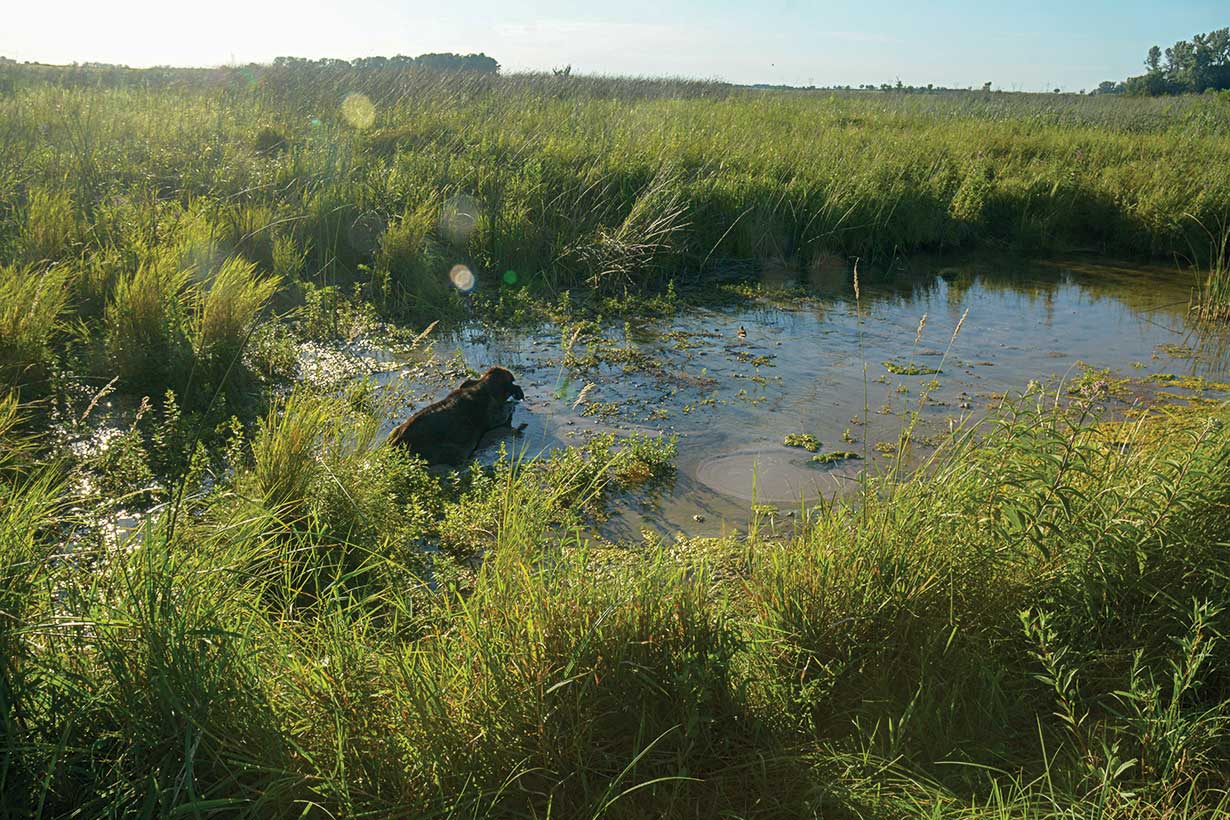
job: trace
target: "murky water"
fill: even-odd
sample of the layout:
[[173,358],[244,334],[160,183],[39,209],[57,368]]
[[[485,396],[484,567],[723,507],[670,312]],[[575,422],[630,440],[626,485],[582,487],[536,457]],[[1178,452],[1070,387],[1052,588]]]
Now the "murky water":
[[[581,440],[598,430],[678,435],[677,477],[669,487],[650,497],[629,500],[604,530],[612,537],[635,536],[644,525],[665,533],[716,534],[746,525],[753,503],[774,505],[786,511],[852,487],[860,470],[882,464],[912,410],[920,413],[916,436],[924,441],[962,418],[985,414],[1005,392],[1022,390],[1031,380],[1054,384],[1091,366],[1138,378],[1161,372],[1227,380],[1227,360],[1188,326],[1189,282],[1171,270],[1126,268],[1084,262],[1033,264],[982,259],[953,264],[921,260],[879,275],[864,274],[858,303],[845,266],[830,266],[805,277],[808,297],[709,310],[628,326],[621,322],[581,336],[565,355],[570,330],[547,326],[527,333],[472,326],[453,338],[435,340],[429,354],[437,360],[456,356],[478,371],[496,363],[514,370],[527,395],[514,420],[528,424],[524,434],[508,444],[530,457]],[[821,444],[820,452],[851,451],[867,458],[818,465],[807,450],[783,446],[785,435],[811,433]],[[413,362],[393,362],[380,380],[389,384],[407,372]],[[940,370],[938,374],[894,375],[885,363],[909,370]],[[448,384],[421,385],[425,395],[442,396]]]

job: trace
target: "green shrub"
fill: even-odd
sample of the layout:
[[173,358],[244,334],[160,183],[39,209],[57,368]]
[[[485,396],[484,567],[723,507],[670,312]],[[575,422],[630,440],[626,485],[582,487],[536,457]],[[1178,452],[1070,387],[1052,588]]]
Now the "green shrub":
[[393,221],[381,237],[374,264],[373,297],[382,310],[390,314],[417,318],[456,312],[454,293],[448,275],[451,264],[443,246],[435,236],[434,231],[440,205],[432,199],[414,208],[408,207],[400,219]]
[[289,147],[289,143],[285,135],[276,129],[269,127],[265,127],[260,130],[255,138],[254,145],[255,150],[258,154],[268,156],[276,156],[286,151]]
[[198,305],[193,330],[193,345],[197,363],[209,376],[213,385],[221,385],[229,373],[237,374],[242,371],[241,355],[255,323],[278,287],[279,281],[274,277],[260,278],[255,274],[255,265],[236,256],[226,260],[206,284]]
[[26,223],[19,240],[19,257],[31,264],[41,264],[60,261],[70,254],[78,240],[78,227],[72,201],[66,192],[52,189],[37,188],[30,192],[26,215]]
[[164,260],[141,264],[134,273],[119,278],[104,313],[105,343],[109,361],[125,387],[133,392],[160,393],[169,386],[183,388],[189,370],[191,350],[187,305],[189,274]]
[[70,273],[70,286],[72,310],[76,317],[88,324],[96,324],[102,319],[106,306],[112,295],[115,283],[124,267],[123,257],[115,250],[106,250],[93,253],[66,264]]
[[0,386],[19,388],[24,395],[43,393],[54,361],[52,344],[61,327],[68,296],[68,277],[62,268],[39,271],[29,268],[0,267]]

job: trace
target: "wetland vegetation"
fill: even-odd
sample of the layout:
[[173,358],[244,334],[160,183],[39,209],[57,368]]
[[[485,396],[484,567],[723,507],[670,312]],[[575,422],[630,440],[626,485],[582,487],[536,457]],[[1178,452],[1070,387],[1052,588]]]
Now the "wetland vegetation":
[[[0,65],[0,814],[60,816],[762,817],[1213,818],[1230,811],[1230,377],[1216,324],[1225,314],[1230,104],[1221,96],[1139,99],[1042,95],[755,92],[711,83],[434,73],[402,65],[282,62],[270,67],[152,72]],[[394,422],[492,363],[510,367],[526,390],[527,439],[494,443],[472,469],[435,472],[382,440]]]

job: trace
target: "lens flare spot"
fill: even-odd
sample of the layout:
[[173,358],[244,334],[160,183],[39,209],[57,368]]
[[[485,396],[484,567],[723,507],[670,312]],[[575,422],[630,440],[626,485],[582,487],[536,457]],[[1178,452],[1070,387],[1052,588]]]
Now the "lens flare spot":
[[317,128],[321,126],[322,122],[320,118],[316,117],[312,117],[310,121],[310,126],[313,128]]
[[476,281],[475,277],[469,268],[464,265],[459,264],[452,267],[449,273],[449,277],[452,284],[459,290],[465,293],[470,292],[475,285]]
[[362,130],[369,128],[375,123],[376,113],[375,105],[366,95],[359,93],[351,93],[344,98],[341,107],[342,116],[348,124],[357,129]]
[[463,194],[451,197],[441,208],[440,229],[447,239],[455,245],[464,245],[473,233],[476,226],[478,209],[477,204],[473,198]]
[[511,286],[517,284],[518,280],[518,275],[515,270],[510,269],[505,271],[502,278],[504,283]]

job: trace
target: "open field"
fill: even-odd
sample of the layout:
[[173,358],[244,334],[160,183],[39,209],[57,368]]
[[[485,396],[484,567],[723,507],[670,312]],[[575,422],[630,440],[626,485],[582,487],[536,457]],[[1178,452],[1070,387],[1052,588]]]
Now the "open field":
[[[115,255],[127,264],[166,242],[212,240],[223,254],[238,251],[268,271],[322,283],[361,284],[370,300],[391,312],[430,316],[450,300],[437,268],[463,261],[496,285],[507,269],[542,295],[580,287],[608,292],[704,275],[718,265],[782,257],[805,265],[824,252],[880,258],[918,250],[993,245],[1031,251],[1077,249],[1208,262],[1211,235],[1224,233],[1230,190],[1224,169],[1230,161],[1230,102],[1223,96],[1170,100],[1032,95],[745,92],[722,86],[544,77],[471,78],[414,73],[395,82],[360,73],[310,74],[270,69],[248,81],[242,71],[169,89],[20,88],[0,99],[0,257],[19,264]],[[370,92],[341,106],[348,91]]]
[[[1144,317],[1166,334],[1188,327],[1188,306],[1162,300],[1128,269],[1086,291],[1061,274],[1024,288],[950,267],[921,318],[903,314],[914,280],[895,281],[895,259],[915,251],[1095,252],[1163,262],[1211,304],[1224,299],[1230,200],[1230,101],[1224,96],[1164,99],[1031,95],[754,92],[715,84],[541,76],[473,77],[318,70],[96,72],[0,65],[0,815],[124,816],[1214,818],[1230,812],[1230,419],[1225,384],[1177,370],[1202,353],[1176,341],[1165,363],[1129,362],[1131,380],[1089,363],[1067,384],[1022,383],[990,412],[955,413],[978,369],[1036,360],[959,348],[964,338],[1042,344],[984,323],[991,298],[1038,313],[1042,333],[1078,332],[1091,300],[1123,298],[1097,315]],[[646,411],[716,412],[717,396],[755,409],[773,389],[772,321],[733,325],[709,304],[763,294],[766,269],[840,278],[842,299],[808,302],[805,327],[845,335],[830,371],[862,372],[851,404],[822,436],[791,429],[801,457],[871,465],[850,493],[782,514],[764,504],[722,537],[601,538],[596,528],[623,497],[672,480],[687,438],[598,432],[534,461],[515,454],[448,476],[380,443],[389,417],[457,383],[476,362],[430,355],[433,335],[452,325],[487,340],[494,323],[546,326],[553,334],[539,391],[578,413],[595,373],[619,371],[652,398],[655,378],[686,385]],[[412,380],[376,382],[347,367],[366,342],[397,351]],[[1170,394],[1164,407],[1107,420],[1106,408],[1146,382]],[[695,322],[661,333],[670,355],[645,354],[643,319],[691,311]],[[901,434],[873,443],[865,433],[880,396]],[[914,426],[933,397],[953,403],[944,434]],[[732,389],[719,395],[711,373],[729,365]],[[862,283],[846,278],[851,257],[864,259]]]

